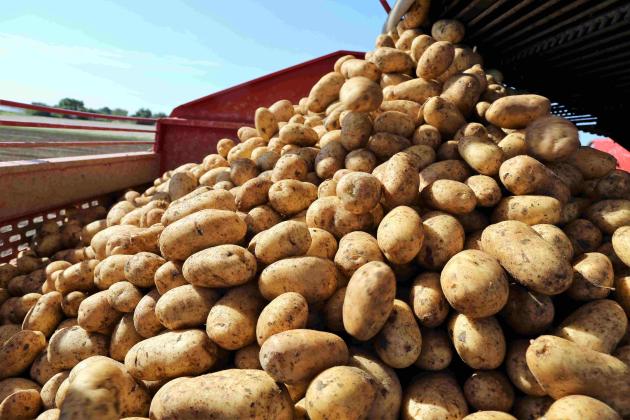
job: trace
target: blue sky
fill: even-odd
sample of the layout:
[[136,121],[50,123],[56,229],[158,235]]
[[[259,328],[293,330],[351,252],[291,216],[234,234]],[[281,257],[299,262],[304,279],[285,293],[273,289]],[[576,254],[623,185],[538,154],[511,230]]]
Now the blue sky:
[[40,101],[52,104],[67,96],[82,99],[88,107],[122,107],[133,112],[142,106],[168,113],[177,105],[248,80],[338,50],[369,50],[386,16],[378,0],[321,0],[303,1],[273,0],[197,0],[145,1],[102,0],[78,1],[21,0],[5,2],[0,9],[0,98],[29,102]]

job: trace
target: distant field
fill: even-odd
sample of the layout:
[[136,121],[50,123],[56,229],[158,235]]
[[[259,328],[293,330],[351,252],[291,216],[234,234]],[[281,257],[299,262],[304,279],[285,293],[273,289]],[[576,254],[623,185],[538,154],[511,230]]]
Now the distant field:
[[[45,141],[64,142],[97,141],[154,141],[154,133],[139,133],[60,129],[0,126],[0,161],[25,160],[33,159],[84,155],[144,151],[151,150],[151,145],[127,145],[39,148],[13,148],[2,147],[2,142],[41,142]],[[153,129],[154,126],[120,122],[92,121],[58,118],[29,116],[4,113],[0,114],[0,121],[26,121],[46,123],[76,125],[87,125],[117,128],[146,129]]]

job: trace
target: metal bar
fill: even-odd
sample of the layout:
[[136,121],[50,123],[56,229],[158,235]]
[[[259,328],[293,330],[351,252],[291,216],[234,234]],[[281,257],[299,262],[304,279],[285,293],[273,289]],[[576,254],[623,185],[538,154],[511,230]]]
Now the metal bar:
[[193,127],[216,128],[227,129],[238,129],[243,126],[251,123],[247,121],[217,121],[199,120],[195,120],[179,118],[165,118],[160,120],[160,123],[167,125],[188,126]]
[[468,5],[464,8],[456,15],[454,19],[460,19],[460,21],[462,17],[476,6],[477,6],[480,1],[483,1],[481,0],[471,0]]
[[87,141],[85,142],[0,142],[0,148],[28,148],[51,147],[55,148],[58,147],[72,147],[95,146],[108,146],[131,145],[153,145],[155,142],[147,141],[103,141],[99,142],[93,141]]
[[[584,42],[591,37],[577,38],[572,42],[561,46],[564,48],[570,48],[568,51],[560,53],[555,53],[545,60],[548,62],[560,61],[564,63],[568,59],[575,56],[581,56],[581,52],[591,50],[599,45],[609,45],[618,38],[625,39],[630,35],[630,30],[626,30],[626,31],[614,33],[610,36],[606,37],[584,44]],[[583,45],[572,47],[572,45],[577,43]],[[610,28],[606,28],[606,33]]]
[[387,14],[389,14],[391,12],[391,8],[388,3],[387,0],[380,0],[380,2],[384,9]]
[[16,108],[44,111],[56,114],[89,117],[112,120],[114,120],[144,122],[155,123],[157,119],[151,118],[132,117],[124,116],[119,116],[79,111],[67,110],[65,109],[52,107],[35,105],[0,99],[0,105],[4,105]]
[[497,8],[506,3],[507,0],[498,0],[489,7],[479,14],[474,18],[467,23],[467,27],[471,27],[477,24],[477,23],[488,15],[495,11]]
[[32,127],[37,128],[54,128],[63,129],[86,130],[111,131],[130,132],[155,133],[155,130],[131,129],[110,127],[92,126],[71,125],[65,124],[37,123],[35,122],[8,121],[0,121],[0,126]]
[[489,30],[520,11],[520,10],[534,2],[534,0],[524,0],[506,12],[487,24],[487,25],[481,28],[475,35],[477,38],[483,33]]
[[493,39],[508,31],[512,30],[514,27],[518,27],[522,23],[539,14],[543,12],[549,8],[560,2],[562,0],[552,0],[544,2],[541,6],[536,8],[528,13],[522,16],[518,19],[500,29],[487,37],[486,38],[486,42]]

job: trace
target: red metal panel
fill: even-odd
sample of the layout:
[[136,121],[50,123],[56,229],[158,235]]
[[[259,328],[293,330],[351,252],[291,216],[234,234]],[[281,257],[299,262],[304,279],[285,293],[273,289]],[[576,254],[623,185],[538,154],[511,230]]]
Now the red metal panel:
[[45,123],[34,122],[18,121],[0,121],[0,126],[34,127],[37,128],[52,128],[82,130],[112,131],[127,132],[133,132],[154,133],[156,130],[135,129],[127,128],[119,128],[98,126],[82,125],[59,124]]
[[280,99],[288,99],[295,103],[301,98],[308,95],[312,86],[325,74],[332,71],[335,61],[342,56],[350,54],[363,59],[364,52],[338,51],[270,74],[184,104],[174,109],[169,118],[158,121],[156,141],[156,149],[162,156],[161,169],[165,171],[189,162],[199,162],[206,154],[216,152],[216,143],[222,138],[227,137],[236,139],[236,132],[239,127],[252,124],[255,111],[259,106],[268,106]]
[[0,99],[0,105],[3,105],[16,108],[35,110],[48,112],[56,114],[88,117],[111,120],[128,121],[155,123],[157,119],[151,118],[129,117],[95,113],[69,110],[61,108],[35,105]]
[[103,146],[140,145],[153,145],[154,141],[100,141],[102,142],[94,141],[70,142],[53,141],[55,142],[0,142],[0,148],[20,148],[61,147],[75,147],[94,146],[98,147]]

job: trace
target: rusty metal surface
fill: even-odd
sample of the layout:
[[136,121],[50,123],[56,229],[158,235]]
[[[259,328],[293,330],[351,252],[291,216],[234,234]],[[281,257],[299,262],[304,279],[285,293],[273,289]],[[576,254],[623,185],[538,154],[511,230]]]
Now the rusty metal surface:
[[630,143],[624,121],[630,113],[630,15],[630,0],[477,0],[471,1],[445,0],[433,2],[431,13],[433,19],[456,18],[466,24],[468,44],[477,47],[484,58],[486,68],[497,68],[503,72],[507,83],[516,89],[540,93],[547,96],[554,102],[553,111],[576,123],[581,130],[611,137],[627,147]]

